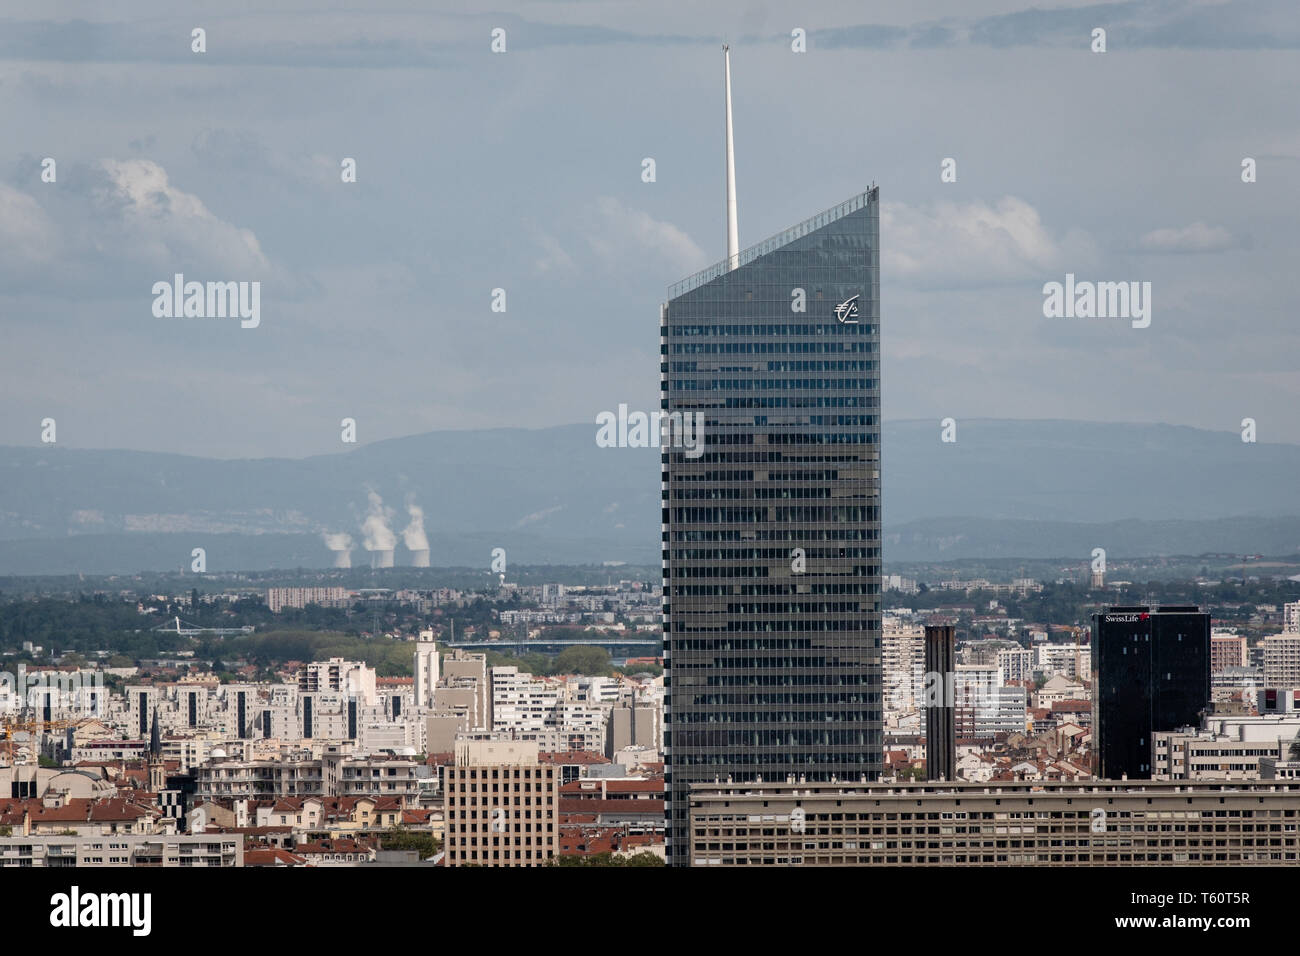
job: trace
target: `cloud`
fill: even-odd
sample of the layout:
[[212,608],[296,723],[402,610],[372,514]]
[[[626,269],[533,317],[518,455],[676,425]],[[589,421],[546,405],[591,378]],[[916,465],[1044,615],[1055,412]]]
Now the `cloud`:
[[1160,228],[1144,234],[1139,241],[1140,250],[1147,253],[1164,254],[1190,254],[1216,252],[1242,247],[1244,242],[1222,227],[1208,225],[1204,222],[1198,221],[1182,228]]
[[0,272],[20,274],[31,268],[49,263],[56,253],[56,227],[36,200],[24,193],[0,182]]
[[[150,159],[107,159],[86,163],[59,164],[57,184],[35,184],[24,190],[0,182],[0,274],[6,275],[8,292],[82,298],[147,293],[151,283],[182,271],[200,279],[247,280],[271,277],[274,271],[254,232],[221,219],[196,195],[175,187],[163,167]],[[290,286],[286,276],[279,285]]]
[[1187,0],[1167,0],[1159,4],[1131,2],[1104,3],[1049,9],[1035,7],[989,16],[923,21],[905,27],[879,24],[840,25],[812,32],[811,43],[821,49],[886,49],[970,46],[1007,47],[1074,47],[1084,52],[1090,49],[1092,28],[1105,27],[1109,47],[1118,50],[1146,48],[1169,49],[1300,49],[1300,30],[1296,24],[1290,0],[1264,0],[1257,2],[1194,3]]
[[549,516],[558,512],[564,509],[565,505],[556,505],[527,515],[517,521],[514,526],[517,529],[542,520]]
[[1057,239],[1043,226],[1037,209],[1022,199],[1008,195],[991,204],[983,201],[960,202],[940,201],[923,207],[898,203],[882,203],[881,215],[882,272],[893,279],[922,288],[980,287],[1019,282],[1067,267],[1079,268],[1092,263],[1095,256],[1092,240],[1076,229]]
[[640,267],[647,255],[683,273],[694,271],[709,265],[705,252],[683,231],[671,223],[655,219],[647,212],[627,206],[613,197],[602,197],[597,200],[587,228],[587,243],[595,254],[607,263]]
[[179,268],[189,263],[235,276],[260,275],[270,266],[253,231],[222,221],[209,210],[198,196],[181,190],[170,184],[166,171],[154,161],[141,159],[119,160],[105,159],[100,163],[107,179],[96,192],[96,203],[104,225],[123,242],[118,249],[158,268]]
[[535,230],[536,241],[542,250],[542,254],[534,261],[533,269],[536,274],[543,275],[553,273],[573,273],[576,267],[573,259],[554,236],[539,230]]

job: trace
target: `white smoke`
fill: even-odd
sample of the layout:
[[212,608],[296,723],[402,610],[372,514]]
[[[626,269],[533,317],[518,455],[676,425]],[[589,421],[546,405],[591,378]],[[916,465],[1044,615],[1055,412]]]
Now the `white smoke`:
[[325,532],[322,536],[328,550],[333,551],[343,551],[351,549],[353,542],[351,535],[344,533],[331,534]]
[[351,568],[351,563],[350,553],[354,542],[350,534],[344,533],[323,533],[322,536],[327,548],[334,553],[334,568]]
[[393,514],[393,510],[384,506],[382,498],[372,490],[368,492],[369,508],[367,516],[362,524],[362,530],[365,536],[363,546],[367,551],[391,551],[395,549],[396,535],[388,526]]
[[429,549],[429,543],[424,528],[424,513],[422,508],[413,502],[408,502],[407,507],[410,520],[403,532],[404,544],[409,551],[420,551]]

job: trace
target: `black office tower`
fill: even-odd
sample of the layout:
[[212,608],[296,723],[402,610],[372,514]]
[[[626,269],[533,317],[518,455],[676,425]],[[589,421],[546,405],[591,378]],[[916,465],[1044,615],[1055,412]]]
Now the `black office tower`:
[[1210,616],[1194,606],[1114,606],[1092,616],[1093,730],[1097,776],[1104,779],[1151,779],[1153,733],[1198,725],[1211,697]]
[[956,739],[955,726],[955,631],[952,625],[927,625],[924,630],[925,670],[924,682],[926,730],[926,766],[928,780],[955,780]]
[[[878,190],[874,188],[675,286],[661,312],[661,412],[668,417],[662,447],[665,693],[664,724],[669,862],[688,863],[688,792],[693,782],[876,780],[882,761],[880,614],[879,235]],[[673,430],[702,420],[703,445],[674,441]]]

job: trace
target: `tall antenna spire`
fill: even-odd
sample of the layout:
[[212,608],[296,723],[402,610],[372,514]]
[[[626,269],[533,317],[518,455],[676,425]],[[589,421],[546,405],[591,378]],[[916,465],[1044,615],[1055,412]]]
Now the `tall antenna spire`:
[[729,46],[724,44],[725,136],[726,169],[725,174],[726,190],[727,244],[728,270],[738,267],[738,226],[735,181],[730,69],[729,56]]

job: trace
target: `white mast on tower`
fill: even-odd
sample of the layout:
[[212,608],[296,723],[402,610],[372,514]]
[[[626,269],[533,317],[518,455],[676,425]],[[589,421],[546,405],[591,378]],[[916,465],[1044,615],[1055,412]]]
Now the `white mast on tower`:
[[738,226],[735,181],[730,69],[729,58],[729,46],[724,44],[725,134],[726,168],[725,172],[726,192],[727,248],[728,270],[738,268]]

